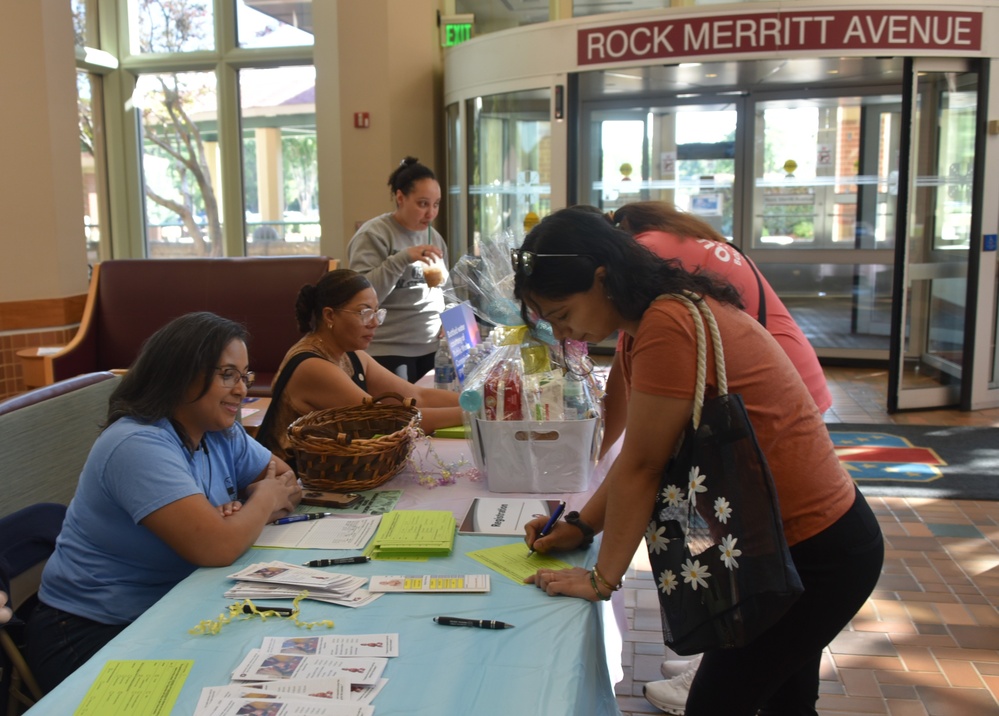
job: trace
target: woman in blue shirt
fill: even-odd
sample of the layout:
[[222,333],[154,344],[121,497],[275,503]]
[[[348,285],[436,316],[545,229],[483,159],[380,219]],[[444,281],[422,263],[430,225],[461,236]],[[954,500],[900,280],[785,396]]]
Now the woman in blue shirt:
[[210,313],[192,313],[173,320],[150,337],[110,398],[106,425],[89,453],[54,552],[44,570],[37,608],[30,619],[27,638],[29,664],[44,690],[53,688],[197,567],[228,566],[256,541],[264,525],[295,510],[302,491],[290,467],[249,437],[235,419],[254,376],[249,368],[245,327]]

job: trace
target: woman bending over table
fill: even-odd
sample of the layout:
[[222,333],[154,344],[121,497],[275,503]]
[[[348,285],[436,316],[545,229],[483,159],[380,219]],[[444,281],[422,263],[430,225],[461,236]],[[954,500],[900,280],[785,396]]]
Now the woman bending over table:
[[[707,303],[716,318],[723,343],[730,392],[741,394],[774,479],[785,537],[805,592],[776,623],[745,647],[706,651],[691,685],[685,707],[687,716],[749,716],[753,714],[816,714],[821,652],[862,606],[877,582],[883,558],[883,543],[877,520],[839,461],[815,402],[786,354],[768,332],[742,309],[738,291],[703,274],[688,274],[677,262],[661,259],[593,211],[566,208],[547,217],[528,234],[521,249],[514,252],[515,292],[527,320],[533,315],[550,321],[557,338],[599,342],[618,330],[625,334],[620,363],[627,391],[626,429],[622,448],[599,488],[579,513],[539,538],[545,520],[535,519],[526,526],[526,543],[542,553],[569,550],[582,545],[590,529],[603,534],[595,569],[540,570],[529,579],[548,594],[607,600],[619,585],[649,525],[664,469],[692,415],[697,358],[695,326],[686,306],[675,300],[656,300],[659,295],[691,291]],[[716,392],[714,358],[708,348],[708,396]]]
[[421,426],[427,434],[439,428],[462,425],[462,416],[457,393],[414,385],[381,365],[365,352],[386,313],[379,305],[375,292],[367,278],[351,269],[339,269],[326,273],[316,285],[302,286],[295,308],[299,329],[306,334],[288,351],[275,377],[271,404],[256,437],[261,443],[290,463],[293,457],[288,451],[288,426],[298,418],[313,411],[360,405],[365,398],[393,392],[415,400],[422,416]]
[[254,376],[249,367],[245,327],[210,313],[190,313],[174,320],[152,335],[109,399],[108,418],[85,463],[54,552],[44,568],[39,595],[40,603],[28,622],[27,657],[30,667],[44,689],[52,689],[197,567],[228,566],[254,543],[265,525],[294,511],[302,491],[289,466],[250,438],[235,418]]

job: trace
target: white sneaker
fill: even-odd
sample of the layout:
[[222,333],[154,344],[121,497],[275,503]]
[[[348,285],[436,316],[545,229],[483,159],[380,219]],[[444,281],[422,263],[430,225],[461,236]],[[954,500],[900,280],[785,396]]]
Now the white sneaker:
[[689,668],[697,668],[703,655],[699,654],[692,657],[684,657],[673,659],[668,659],[662,662],[660,670],[665,679],[670,679],[681,674]]
[[646,683],[643,688],[643,694],[650,703],[668,714],[679,716],[684,714],[687,697],[692,680],[697,670],[696,664],[674,678]]

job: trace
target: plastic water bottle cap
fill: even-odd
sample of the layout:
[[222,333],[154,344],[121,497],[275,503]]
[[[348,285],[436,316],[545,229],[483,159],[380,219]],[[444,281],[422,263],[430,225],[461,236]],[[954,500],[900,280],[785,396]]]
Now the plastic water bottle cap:
[[478,412],[482,407],[482,396],[480,392],[476,390],[465,390],[460,393],[459,401],[460,407],[467,412]]

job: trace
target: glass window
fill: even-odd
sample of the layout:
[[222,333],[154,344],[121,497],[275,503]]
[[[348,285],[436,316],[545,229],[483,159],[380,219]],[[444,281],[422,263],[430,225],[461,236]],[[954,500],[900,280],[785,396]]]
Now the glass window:
[[75,43],[77,47],[98,47],[98,24],[96,20],[96,11],[92,6],[95,0],[71,0],[71,4],[74,22]]
[[895,214],[898,174],[898,146],[900,131],[900,100],[899,96],[859,98],[847,97],[758,103],[756,113],[756,156],[755,186],[756,226],[754,247],[834,248],[839,249],[886,249],[894,246]]
[[725,236],[733,235],[733,189],[735,181],[735,132],[737,112],[728,105],[700,105],[592,112],[590,131],[601,141],[595,162],[600,174],[591,184],[590,201],[608,212],[634,201],[665,201],[678,208],[698,215]]
[[129,0],[129,13],[131,49],[132,54],[190,52],[214,49],[214,10],[212,0]]
[[247,48],[302,46],[314,45],[312,18],[312,4],[310,0],[276,2],[272,0],[237,0],[236,7],[239,46]]
[[[466,236],[467,227],[463,224],[465,214],[461,198],[461,184],[460,159],[462,155],[462,129],[460,117],[460,106],[457,102],[447,106],[446,110],[447,154],[448,162],[447,166],[445,207],[447,214],[447,225],[453,237]],[[455,241],[450,243],[450,254],[455,258],[467,252],[467,246],[458,246]]]
[[792,264],[771,263],[761,264],[760,268],[814,348],[820,352],[871,351],[885,352],[889,349],[893,266],[880,264],[816,264],[799,262]]
[[91,264],[99,260],[103,224],[106,212],[105,154],[103,144],[103,132],[99,130],[103,123],[101,119],[101,77],[78,70],[77,74],[78,116],[81,147],[81,164],[83,183],[84,229],[88,260]]
[[469,101],[468,116],[472,118],[470,125],[470,163],[469,198],[473,226],[472,249],[478,255],[479,241],[492,239],[507,233],[520,238],[524,233],[524,221],[532,214],[541,218],[551,212],[551,161],[550,90],[546,88],[481,97]]
[[246,255],[318,255],[321,231],[318,207],[317,141],[315,115],[315,69],[311,65],[240,71],[241,122],[243,137],[244,197],[246,216]]
[[165,73],[142,75],[138,79],[133,99],[142,111],[142,175],[145,198],[147,255],[151,258],[189,256],[222,256],[222,231],[219,197],[218,140],[215,73]]

